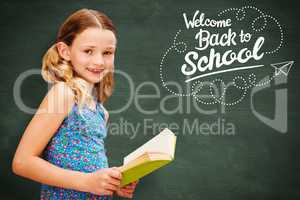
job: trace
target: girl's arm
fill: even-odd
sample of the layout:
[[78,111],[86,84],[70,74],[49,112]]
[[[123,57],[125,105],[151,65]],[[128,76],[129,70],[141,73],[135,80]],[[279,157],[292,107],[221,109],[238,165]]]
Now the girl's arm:
[[52,87],[42,102],[37,112],[27,127],[22,137],[15,154],[12,165],[13,172],[19,175],[36,181],[42,183],[63,188],[74,189],[74,190],[93,193],[99,195],[111,195],[119,188],[121,177],[121,173],[116,167],[98,170],[98,171],[91,173],[87,173],[69,170],[58,167],[45,160],[40,157],[43,151],[51,138],[57,130],[65,117],[68,115],[74,104],[74,96],[71,89],[63,83],[58,83]]
[[71,109],[74,103],[72,90],[63,83],[58,83],[51,88],[39,107],[36,113],[27,127],[18,146],[13,160],[12,167],[14,173],[19,175],[45,184],[83,191],[85,189],[84,182],[85,174],[81,172],[73,171],[60,168],[46,161],[40,157],[47,144]]

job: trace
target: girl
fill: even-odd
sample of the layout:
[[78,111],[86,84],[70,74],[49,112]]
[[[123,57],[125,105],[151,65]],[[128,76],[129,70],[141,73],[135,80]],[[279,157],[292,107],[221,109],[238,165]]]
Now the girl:
[[106,125],[108,118],[108,113],[102,105],[112,93],[113,83],[114,56],[116,47],[116,30],[110,19],[100,11],[81,9],[70,16],[60,27],[55,44],[47,51],[43,58],[42,69],[42,77],[53,85],[41,103],[36,113],[24,132],[15,154],[12,166],[14,173],[42,183],[40,198],[53,200],[62,199],[110,199],[115,192],[120,196],[132,198],[136,186],[136,182],[120,189],[121,173],[117,167],[108,168],[108,164],[103,141],[107,134]]

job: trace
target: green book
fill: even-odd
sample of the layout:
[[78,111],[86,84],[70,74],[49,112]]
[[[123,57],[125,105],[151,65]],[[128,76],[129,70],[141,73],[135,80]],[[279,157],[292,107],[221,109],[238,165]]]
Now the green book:
[[174,133],[170,130],[166,128],[157,135],[137,149],[125,157],[123,162],[123,166],[120,167],[122,173],[122,177],[121,186],[124,186],[139,179],[164,166],[171,162],[174,158],[176,145],[176,137]]

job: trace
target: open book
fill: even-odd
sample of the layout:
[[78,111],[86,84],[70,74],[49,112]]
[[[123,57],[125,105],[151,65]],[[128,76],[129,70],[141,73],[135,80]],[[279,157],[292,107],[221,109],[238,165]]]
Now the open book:
[[125,157],[123,162],[123,166],[121,166],[122,177],[121,186],[124,186],[141,178],[159,168],[171,162],[174,158],[176,142],[176,137],[174,133],[170,130],[166,128],[153,138],[143,145]]

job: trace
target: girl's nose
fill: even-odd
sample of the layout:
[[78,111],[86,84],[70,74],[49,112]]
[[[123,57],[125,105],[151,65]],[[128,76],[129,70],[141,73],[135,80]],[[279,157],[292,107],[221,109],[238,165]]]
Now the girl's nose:
[[97,57],[96,55],[93,61],[94,64],[99,66],[103,66],[104,64],[104,59],[102,54],[98,54]]

